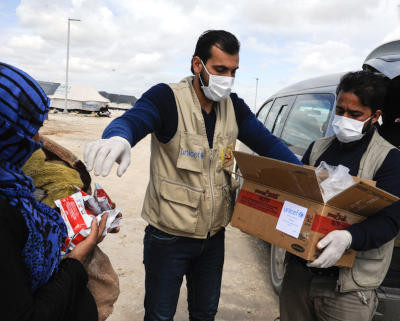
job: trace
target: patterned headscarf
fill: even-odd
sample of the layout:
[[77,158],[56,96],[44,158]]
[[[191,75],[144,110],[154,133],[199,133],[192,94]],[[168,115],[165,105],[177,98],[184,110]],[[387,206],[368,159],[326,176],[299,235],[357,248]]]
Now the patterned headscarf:
[[67,234],[65,225],[59,213],[47,206],[36,201],[33,194],[34,188],[32,181],[29,177],[25,176],[21,168],[34,151],[41,147],[40,143],[35,142],[32,138],[43,124],[49,107],[49,100],[37,82],[23,71],[11,66],[0,62],[0,198],[8,201],[10,205],[14,206],[25,219],[28,233],[27,240],[21,254],[24,261],[32,292],[47,282],[59,265],[61,244]]

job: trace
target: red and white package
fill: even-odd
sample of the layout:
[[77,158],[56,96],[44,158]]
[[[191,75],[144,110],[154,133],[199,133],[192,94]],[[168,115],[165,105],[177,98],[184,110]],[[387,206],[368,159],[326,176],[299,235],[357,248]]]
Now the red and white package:
[[85,209],[84,202],[81,192],[76,193],[61,199],[55,201],[56,206],[59,208],[67,228],[68,236],[72,236],[79,232],[80,230],[88,228],[90,226],[92,219],[87,213]]
[[115,204],[113,203],[108,195],[105,191],[99,184],[95,183],[95,186],[94,197],[99,205],[101,209],[101,210],[105,211],[110,210],[115,208]]
[[88,214],[96,216],[102,213],[103,212],[100,207],[94,196],[88,194],[81,190],[80,193],[82,194],[85,205],[85,208]]
[[[61,199],[55,201],[56,206],[59,208],[62,216],[67,228],[68,236],[65,241],[62,251],[62,255],[64,255],[71,250],[80,242],[84,240],[90,233],[92,220],[96,218],[99,224],[102,216],[106,213],[108,214],[105,231],[102,235],[106,235],[108,229],[112,229],[118,227],[122,218],[120,209],[115,207],[108,196],[101,187],[100,197],[103,197],[101,207],[97,199],[97,198],[81,191]],[[102,210],[105,206],[114,208],[107,210]]]

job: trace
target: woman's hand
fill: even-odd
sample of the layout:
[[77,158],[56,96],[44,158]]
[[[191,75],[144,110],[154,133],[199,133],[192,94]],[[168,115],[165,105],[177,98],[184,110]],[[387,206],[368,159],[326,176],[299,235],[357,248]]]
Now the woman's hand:
[[90,255],[97,244],[101,242],[104,237],[102,235],[105,229],[107,220],[108,214],[104,214],[101,218],[100,225],[97,224],[97,218],[93,218],[91,225],[91,232],[86,239],[77,244],[75,248],[66,256],[72,258],[79,260],[83,265]]

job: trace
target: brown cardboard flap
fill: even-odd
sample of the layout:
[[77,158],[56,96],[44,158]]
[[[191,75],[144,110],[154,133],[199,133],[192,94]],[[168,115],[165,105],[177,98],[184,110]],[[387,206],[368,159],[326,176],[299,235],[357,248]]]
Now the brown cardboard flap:
[[315,172],[315,170],[301,166],[265,157],[253,155],[237,151],[234,151],[234,155],[243,177],[257,183],[295,194],[299,196],[313,200],[317,202],[324,203]]
[[354,176],[352,176],[353,180],[357,183],[357,182],[361,181],[367,184],[368,185],[375,187],[376,187],[376,181],[366,179]]
[[333,206],[357,214],[364,216],[369,216],[390,205],[399,200],[399,198],[389,193],[368,184],[362,181],[360,181],[335,196],[327,202],[327,205]]

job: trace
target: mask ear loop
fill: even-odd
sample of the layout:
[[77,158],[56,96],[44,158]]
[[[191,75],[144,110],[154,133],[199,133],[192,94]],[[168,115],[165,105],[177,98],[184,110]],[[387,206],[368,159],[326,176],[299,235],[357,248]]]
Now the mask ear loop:
[[[365,128],[365,131],[363,127],[363,129],[362,133],[364,133],[364,134],[370,130],[373,126],[374,126],[376,125],[371,122],[370,125]],[[372,114],[369,118],[364,121],[363,122],[365,127],[365,125],[366,123],[370,121],[371,121],[375,114],[376,113]]]
[[201,83],[202,88],[203,87],[206,87],[203,82],[202,79],[200,72],[199,75],[199,79]]
[[369,121],[373,119],[371,118],[373,118],[375,114],[372,115],[367,119],[364,121],[362,122],[365,123]]
[[[199,74],[199,79],[201,83],[201,84],[203,87],[207,87],[209,86],[205,86],[201,76],[201,71]],[[202,60],[203,59],[200,59],[205,71],[206,71],[209,76],[210,76],[210,74],[205,66],[205,65]]]

